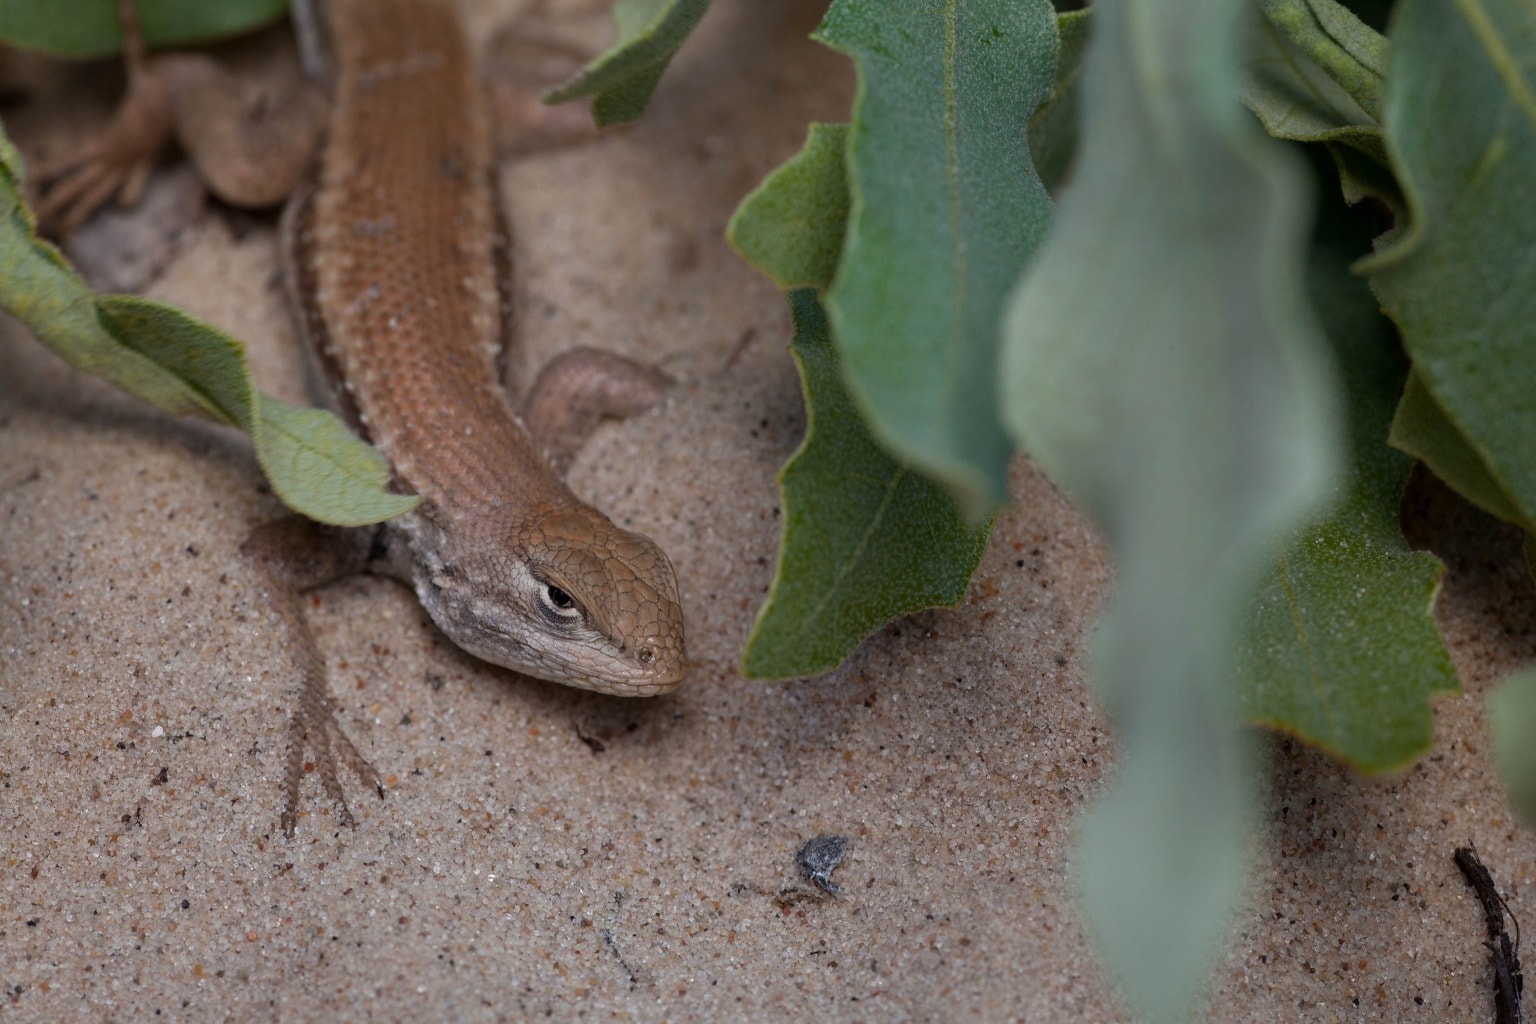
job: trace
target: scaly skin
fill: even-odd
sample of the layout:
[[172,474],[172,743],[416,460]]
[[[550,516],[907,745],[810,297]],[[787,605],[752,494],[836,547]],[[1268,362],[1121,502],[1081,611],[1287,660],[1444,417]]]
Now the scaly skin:
[[494,157],[481,89],[451,5],[437,0],[333,0],[328,4],[333,55],[333,106],[316,188],[288,217],[290,286],[308,341],[341,409],[391,462],[399,487],[424,498],[418,510],[390,525],[390,564],[412,582],[424,607],[453,642],[482,659],[560,683],[619,695],[648,696],[673,690],[685,673],[683,618],[671,562],[649,538],[622,529],[572,494],[550,466],[499,386],[497,364],[505,326],[505,241],[493,179]]

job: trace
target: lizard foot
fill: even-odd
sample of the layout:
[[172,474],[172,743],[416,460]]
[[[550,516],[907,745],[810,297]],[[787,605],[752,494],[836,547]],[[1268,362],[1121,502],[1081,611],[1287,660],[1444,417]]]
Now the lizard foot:
[[308,166],[323,128],[325,102],[319,91],[303,82],[245,82],[202,54],[175,53],[148,58],[133,0],[119,0],[128,84],[126,94],[106,131],[97,139],[55,161],[37,166],[33,175],[41,189],[36,208],[39,221],[47,234],[66,235],[115,194],[120,205],[135,206],[157,159],[173,137],[178,139],[210,192],[232,205],[255,209],[277,204],[291,192]]
[[256,528],[241,547],[264,585],[266,599],[278,620],[287,660],[299,682],[298,700],[288,720],[282,832],[292,838],[299,815],[300,788],[305,775],[314,771],[335,807],[338,820],[349,827],[354,824],[339,777],[338,762],[374,788],[382,799],[384,792],[382,778],[348,738],[335,717],[324,661],[304,614],[300,593],[363,569],[372,546],[372,531],[327,528],[298,517],[290,517]]
[[[299,706],[290,719],[288,730],[288,751],[284,777],[284,809],[281,816],[281,828],[290,839],[294,836],[299,815],[300,788],[305,775],[315,771],[334,808],[337,820],[346,827],[354,827],[355,823],[341,784],[338,762],[372,787],[382,800],[385,793],[383,781],[375,768],[357,749],[335,718],[334,709],[324,694],[315,692],[315,687],[306,684]],[[306,752],[313,752],[313,762],[305,759]]]
[[147,70],[131,74],[127,93],[106,131],[98,138],[54,161],[38,164],[34,169],[34,179],[42,186],[36,209],[39,222],[47,233],[61,235],[70,233],[92,212],[116,194],[119,204],[131,207],[141,195],[150,172],[171,135],[170,99],[165,79]]

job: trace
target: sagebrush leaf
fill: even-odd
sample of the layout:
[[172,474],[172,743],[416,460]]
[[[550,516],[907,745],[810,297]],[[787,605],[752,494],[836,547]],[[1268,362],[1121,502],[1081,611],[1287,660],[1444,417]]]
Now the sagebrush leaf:
[[740,255],[786,291],[807,287],[825,288],[835,274],[846,234],[849,199],[845,161],[848,130],[846,125],[811,123],[803,149],[768,176],[740,203],[727,228],[727,238]]
[[1076,149],[1077,135],[1077,109],[1080,91],[1079,80],[1082,58],[1091,30],[1091,16],[1088,10],[1060,12],[1057,16],[1059,43],[1052,93],[1039,107],[1031,118],[1028,130],[1028,140],[1031,156],[1041,180],[1053,195],[1066,178]]
[[[1261,7],[1269,17],[1253,18],[1244,64],[1243,100],[1273,137],[1295,141],[1325,144],[1334,159],[1344,197],[1351,205],[1369,196],[1380,199],[1393,209],[1401,209],[1402,201],[1390,171],[1384,136],[1379,120],[1382,90],[1381,64],[1386,60],[1387,41],[1331,0],[1267,0]],[[1343,46],[1324,30],[1321,22],[1332,24],[1349,45]]]
[[0,304],[73,367],[104,378],[173,415],[192,415],[242,428],[252,436],[258,459],[279,497],[293,510],[335,525],[361,525],[390,518],[413,508],[417,498],[387,492],[388,466],[379,454],[354,436],[331,413],[290,407],[255,391],[240,343],[174,307],[133,296],[96,296],[74,272],[55,247],[36,236],[33,216],[22,200],[23,167],[18,153],[0,130]]
[[1279,30],[1296,50],[1304,55],[1356,103],[1371,121],[1380,123],[1384,78],[1387,69],[1389,46],[1385,39],[1368,26],[1346,7],[1333,0],[1258,0],[1258,7],[1270,25]]
[[1399,450],[1419,460],[1460,494],[1497,518],[1520,526],[1528,532],[1536,531],[1536,524],[1527,519],[1519,505],[1495,478],[1480,454],[1455,427],[1416,374],[1410,374],[1397,407],[1389,436],[1390,443]]
[[1432,696],[1458,689],[1457,678],[1432,613],[1444,566],[1431,553],[1411,550],[1399,531],[1399,504],[1414,460],[1386,446],[1386,439],[1406,370],[1394,333],[1365,281],[1349,272],[1350,263],[1369,248],[1372,224],[1344,209],[1339,198],[1323,205],[1311,251],[1309,286],[1349,399],[1347,430],[1349,464],[1329,503],[1278,550],[1250,603],[1247,627],[1237,666],[1245,718],[1300,737],[1368,773],[1400,768],[1428,750],[1433,738]]
[[1052,235],[1014,298],[1006,329],[1000,397],[1015,437],[1100,525],[1117,559],[1118,586],[1096,636],[1092,669],[1119,734],[1118,775],[1082,825],[1078,878],[1089,923],[1130,998],[1154,1022],[1186,1021],[1228,930],[1245,877],[1242,849],[1256,796],[1231,670],[1244,602],[1273,548],[1312,506],[1332,478],[1336,438],[1329,376],[1300,281],[1308,213],[1304,183],[1280,146],[1265,138],[1237,104],[1240,0],[1128,0],[1095,5],[1093,35],[1083,68],[1080,153]]
[[984,548],[988,532],[967,524],[944,492],[892,458],[872,437],[848,393],[827,319],[814,288],[827,285],[835,271],[846,232],[847,192],[845,164],[846,126],[811,125],[806,145],[745,198],[731,220],[727,236],[742,256],[787,289],[796,327],[791,349],[800,373],[807,414],[806,438],[778,475],[784,517],[774,578],[742,655],[743,674],[757,678],[784,678],[816,674],[837,667],[872,630],[899,615],[959,600]]
[[1536,671],[1527,669],[1503,681],[1489,698],[1488,711],[1494,759],[1512,804],[1529,826],[1536,827],[1536,738]]
[[[115,0],[7,0],[0,4],[0,39],[19,47],[65,57],[90,58],[105,56],[120,51],[122,38]],[[284,16],[289,0],[135,0],[145,40],[153,49],[213,42],[255,30]]]
[[1520,523],[1536,523],[1536,314],[1536,263],[1529,257],[1536,234],[1536,204],[1529,200],[1536,176],[1536,19],[1522,0],[1400,0],[1391,23],[1392,56],[1385,113],[1386,140],[1408,204],[1409,221],[1384,240],[1378,255],[1363,265],[1413,360],[1415,379],[1500,492],[1514,504]]
[[1008,291],[1046,232],[1052,205],[1029,159],[1025,129],[1035,109],[1053,93],[1056,43],[1056,15],[1048,0],[963,0],[936,6],[835,0],[814,37],[854,59],[859,81],[847,152],[852,205],[848,236],[834,283],[825,296],[850,387],[876,436],[894,455],[947,486],[974,517],[1006,498],[1006,466],[1013,450],[998,416],[995,382],[999,324]]
[[804,288],[789,295],[796,327],[792,349],[802,380],[808,417],[805,441],[778,475],[784,508],[778,563],[770,593],[758,614],[742,658],[743,673],[753,678],[784,678],[813,675],[835,668],[872,630],[903,614],[960,601],[986,546],[991,524],[970,525],[947,493],[889,455],[873,440],[846,390],[825,315],[813,290]]
[[669,62],[708,9],[709,0],[618,0],[613,10],[617,39],[611,48],[587,65],[573,80],[548,92],[546,102],[559,103],[590,95],[594,119],[600,128],[633,121],[641,116]]

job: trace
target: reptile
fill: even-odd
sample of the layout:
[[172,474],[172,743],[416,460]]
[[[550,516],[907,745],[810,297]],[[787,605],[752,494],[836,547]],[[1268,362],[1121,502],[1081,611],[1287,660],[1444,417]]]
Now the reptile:
[[[409,583],[438,628],[458,646],[484,660],[547,680],[620,696],[650,696],[674,690],[686,672],[684,621],[674,569],[653,540],[622,528],[571,492],[559,474],[584,432],[601,416],[637,413],[658,400],[667,380],[655,371],[612,354],[579,348],[556,359],[534,381],[519,416],[501,382],[510,319],[509,248],[495,177],[495,151],[483,91],[451,0],[328,0],[330,103],[318,160],[285,209],[280,231],[289,301],[324,396],[390,463],[395,488],[422,498],[416,509],[377,528],[337,529],[289,518],[257,529],[243,547],[257,569],[302,687],[289,726],[282,829],[294,834],[307,752],[342,821],[352,822],[338,777],[338,759],[384,795],[380,778],[334,721],[324,663],[303,614],[300,592],[362,570],[390,575]],[[175,87],[137,90],[178,100]]]

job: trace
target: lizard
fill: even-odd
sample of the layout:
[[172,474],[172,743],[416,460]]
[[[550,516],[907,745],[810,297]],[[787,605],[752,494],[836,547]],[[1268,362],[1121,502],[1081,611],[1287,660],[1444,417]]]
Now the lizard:
[[303,615],[300,592],[364,570],[407,581],[439,629],[459,647],[486,661],[558,683],[621,696],[651,696],[674,690],[686,672],[683,613],[672,563],[651,539],[619,527],[573,494],[559,475],[583,433],[601,416],[637,413],[660,399],[666,378],[646,367],[592,348],[571,350],[544,369],[528,392],[523,417],[500,385],[510,318],[509,245],[495,179],[495,154],[481,86],[451,0],[328,0],[330,111],[313,177],[290,198],[279,228],[289,303],[327,402],[385,456],[396,488],[423,499],[414,511],[377,527],[339,529],[290,518],[258,528],[241,548],[257,568],[300,682],[300,697],[289,719],[282,830],[294,835],[307,750],[342,822],[352,822],[337,770],[338,759],[384,795],[382,781],[334,720],[323,658]]

